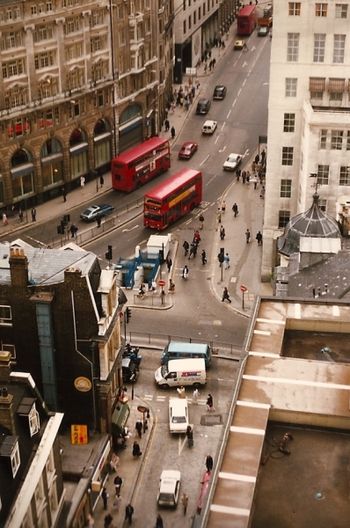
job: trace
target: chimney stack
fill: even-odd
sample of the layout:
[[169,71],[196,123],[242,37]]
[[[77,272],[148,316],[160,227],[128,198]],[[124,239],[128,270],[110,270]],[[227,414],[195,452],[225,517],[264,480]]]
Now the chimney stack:
[[14,419],[13,406],[13,397],[8,391],[6,387],[0,387],[0,425],[5,428],[9,430],[11,435],[16,435],[16,431]]
[[24,252],[23,248],[13,247],[15,248],[10,248],[10,256],[9,261],[10,267],[11,283],[13,287],[26,287],[28,283],[28,260]]
[[0,351],[0,387],[1,387],[3,383],[9,383],[10,379],[11,367],[11,353],[7,351]]

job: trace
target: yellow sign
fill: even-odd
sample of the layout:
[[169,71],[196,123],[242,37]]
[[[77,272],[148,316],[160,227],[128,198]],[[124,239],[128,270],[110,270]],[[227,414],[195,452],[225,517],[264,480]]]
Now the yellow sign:
[[88,430],[87,425],[82,425],[74,424],[72,425],[71,426],[71,444],[74,445],[84,445],[88,443]]
[[187,197],[195,191],[195,184],[188,189],[186,190],[169,202],[169,208],[174,207],[177,203],[181,201]]
[[91,382],[88,378],[81,376],[79,377],[77,377],[74,381],[74,385],[77,390],[81,392],[87,392],[91,390],[92,386]]

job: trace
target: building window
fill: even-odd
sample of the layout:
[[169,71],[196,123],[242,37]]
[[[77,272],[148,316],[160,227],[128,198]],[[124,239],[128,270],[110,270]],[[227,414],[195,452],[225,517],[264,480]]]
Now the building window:
[[329,181],[329,165],[318,165],[317,174],[317,183],[321,185],[328,185]]
[[313,61],[316,62],[324,62],[325,50],[326,34],[315,34],[314,37],[314,42]]
[[327,10],[328,4],[326,3],[316,3],[315,6],[315,16],[322,17],[326,17],[327,15]]
[[278,227],[280,228],[284,228],[288,223],[290,219],[290,211],[282,210],[279,211],[279,216]]
[[335,34],[334,37],[333,59],[333,63],[342,63],[344,62],[345,42],[345,35]]
[[323,98],[323,94],[325,90],[325,84],[326,78],[313,77],[309,79],[309,84],[310,98],[313,99],[321,99]]
[[188,20],[188,26],[190,30],[192,25],[191,15],[189,15]]
[[203,16],[205,16],[206,12],[206,6],[204,1],[203,6]]
[[281,180],[280,189],[280,197],[283,198],[290,198],[291,196],[292,180],[288,179],[283,179]]
[[335,18],[341,18],[346,19],[347,17],[348,9],[348,5],[346,4],[336,4],[335,7]]
[[186,0],[183,0],[183,9],[185,12],[186,8]]
[[183,33],[185,34],[187,29],[186,26],[186,20],[184,20],[183,23]]
[[34,403],[29,413],[28,417],[30,434],[31,437],[38,433],[40,430],[40,419],[39,414],[37,411]]
[[12,325],[12,313],[11,306],[5,305],[0,305],[0,325]]
[[11,359],[16,360],[16,350],[15,345],[11,344],[8,344],[1,342],[1,349],[2,351],[6,351],[11,353]]
[[327,208],[327,200],[325,199],[319,199],[319,200],[318,204],[320,209],[325,212],[326,212]]
[[200,21],[201,18],[201,7],[199,7],[198,10],[198,17]]
[[301,2],[289,2],[288,5],[288,12],[289,16],[300,16],[301,10]]
[[12,474],[12,475],[14,479],[20,466],[20,459],[19,444],[17,440],[13,450],[10,455]]
[[103,45],[103,41],[101,36],[91,37],[91,53],[93,53],[102,50],[104,46]]
[[289,166],[293,165],[293,147],[282,147],[282,165],[286,166],[288,165]]
[[46,68],[54,65],[54,52],[52,51],[48,51],[50,52],[45,52],[35,55],[34,64],[35,62],[35,69],[37,70]]
[[327,133],[328,133],[327,129],[322,129],[320,130],[320,134],[319,149],[321,149],[322,150],[327,148]]
[[26,105],[28,101],[28,88],[26,87],[16,85],[11,89],[6,91],[4,99],[6,109],[7,108],[12,108]]
[[197,20],[197,14],[195,10],[193,13],[193,21],[194,25],[196,24]]
[[347,131],[347,139],[346,146],[346,150],[350,150],[350,131]]
[[337,78],[329,78],[328,80],[328,84],[329,100],[331,101],[342,102],[343,98],[343,94],[345,93],[345,79]]
[[342,150],[343,135],[343,131],[341,130],[332,130],[331,133],[331,149],[334,150]]
[[71,17],[66,19],[64,26],[64,34],[67,35],[73,33],[78,32],[81,30],[81,26],[82,22],[80,17]]
[[300,34],[298,33],[288,33],[287,38],[287,62],[297,62],[298,60],[299,46],[299,38]]
[[285,113],[284,116],[284,122],[283,131],[286,132],[294,132],[295,128],[295,114],[293,113]]
[[19,75],[24,73],[24,59],[16,59],[18,60],[13,60],[2,64],[2,70],[3,78],[8,78]]
[[53,38],[53,29],[52,25],[43,25],[41,26],[36,26],[34,31],[33,38],[36,43],[51,39]]
[[345,166],[341,166],[340,168],[339,181],[339,185],[346,186],[350,186],[350,167]]
[[96,27],[94,26],[102,25],[104,22],[104,14],[102,9],[98,10],[96,10],[92,11],[91,17],[90,20],[91,27]]
[[22,32],[18,31],[14,31],[16,32],[4,32],[3,34],[0,42],[1,50],[6,50],[22,46],[23,44],[23,36]]
[[288,97],[296,97],[297,93],[297,78],[286,78],[285,81],[285,96]]

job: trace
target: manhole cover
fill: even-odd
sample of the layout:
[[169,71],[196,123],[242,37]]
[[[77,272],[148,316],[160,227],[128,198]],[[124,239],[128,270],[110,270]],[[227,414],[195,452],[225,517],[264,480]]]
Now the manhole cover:
[[203,415],[201,418],[201,425],[211,426],[216,425],[221,425],[222,423],[222,415],[218,415],[213,414],[209,415]]

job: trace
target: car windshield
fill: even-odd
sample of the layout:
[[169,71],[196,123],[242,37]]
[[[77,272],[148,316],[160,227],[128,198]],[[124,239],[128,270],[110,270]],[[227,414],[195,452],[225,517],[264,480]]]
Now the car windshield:
[[160,501],[169,502],[174,502],[174,498],[173,494],[169,493],[160,493],[159,498]]
[[164,364],[161,368],[161,373],[164,378],[168,373],[168,368],[167,364]]
[[186,423],[186,418],[185,416],[181,417],[177,416],[174,416],[172,419],[172,423]]

